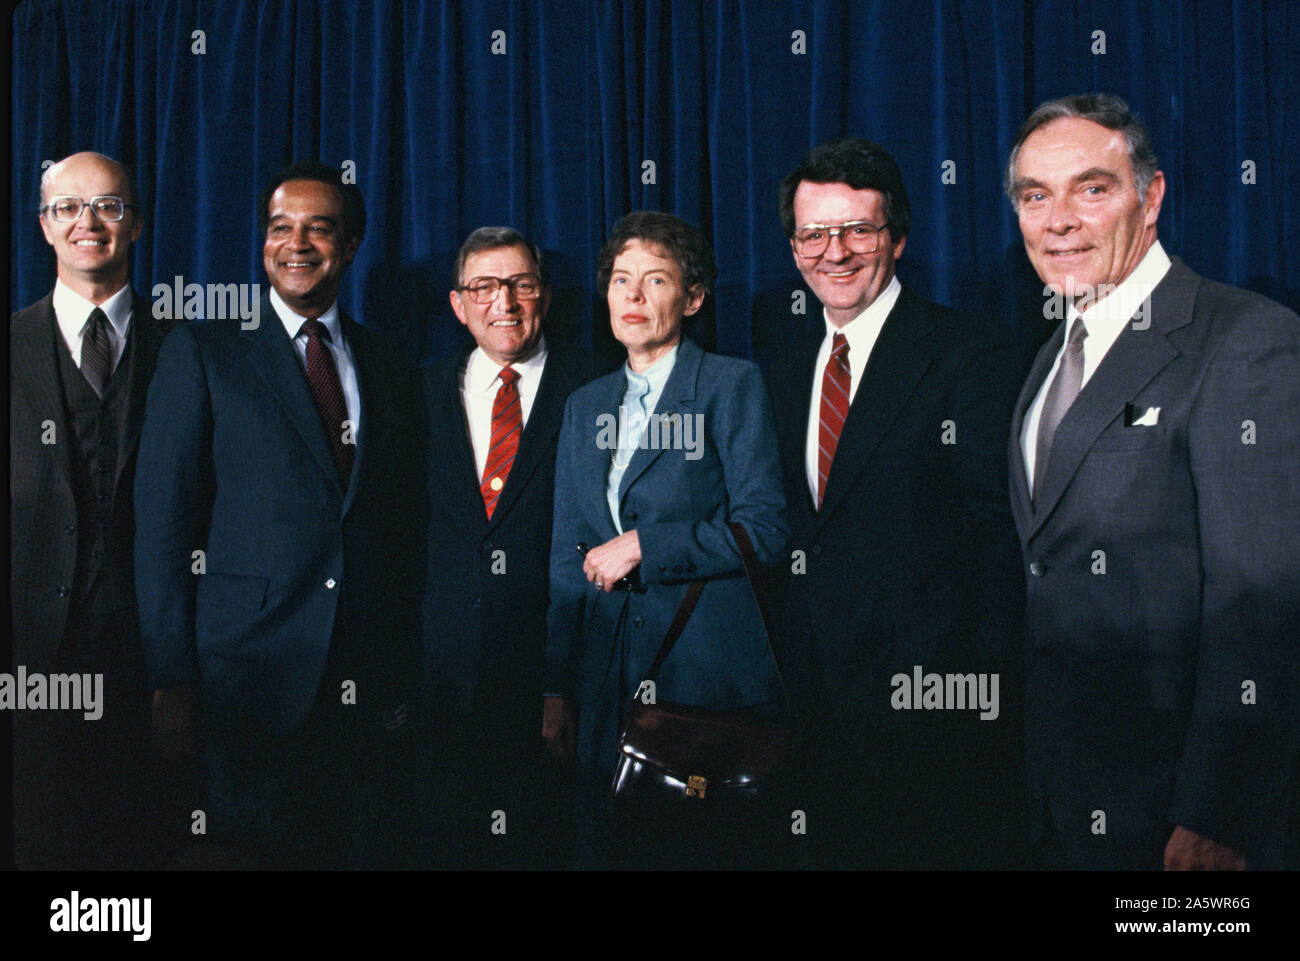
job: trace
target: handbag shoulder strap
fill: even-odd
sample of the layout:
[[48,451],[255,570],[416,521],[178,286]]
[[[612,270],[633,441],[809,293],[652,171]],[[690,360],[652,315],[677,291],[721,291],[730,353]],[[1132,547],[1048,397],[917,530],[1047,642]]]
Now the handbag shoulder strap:
[[[729,522],[728,526],[739,549],[746,574],[758,607],[778,682],[781,688],[783,697],[787,697],[785,684],[773,646],[772,620],[759,587],[757,558],[751,540],[742,525],[737,522]],[[670,625],[654,661],[643,679],[652,681],[656,680],[658,673],[684,629],[697,604],[705,583],[704,578],[691,582]]]

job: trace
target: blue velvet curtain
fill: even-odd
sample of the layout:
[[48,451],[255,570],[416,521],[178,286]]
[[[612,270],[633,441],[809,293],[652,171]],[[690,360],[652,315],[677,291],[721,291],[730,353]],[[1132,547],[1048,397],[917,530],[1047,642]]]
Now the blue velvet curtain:
[[263,283],[255,201],[263,183],[292,158],[351,161],[368,206],[369,230],[342,292],[343,306],[366,323],[399,332],[424,358],[447,353],[465,336],[446,305],[451,261],[462,238],[480,224],[513,224],[548,251],[556,293],[550,321],[554,333],[612,353],[603,300],[594,293],[595,255],[613,220],[634,208],[668,209],[703,227],[714,241],[721,269],[714,311],[697,334],[707,348],[760,359],[821,320],[813,299],[800,315],[794,294],[802,286],[776,219],[776,185],[813,144],[849,132],[879,140],[901,163],[914,208],[914,227],[900,267],[901,280],[927,297],[995,315],[1030,337],[1041,336],[1036,286],[1000,185],[1008,143],[1030,109],[1045,98],[1092,90],[1119,92],[1149,122],[1169,185],[1159,236],[1197,271],[1300,306],[1300,257],[1289,257],[1286,241],[1300,239],[1299,142],[1300,3],[1241,0],[1146,0],[1009,3],[998,0],[627,0],[544,0],[540,2],[421,0],[25,0],[12,15],[11,310],[35,301],[53,284],[53,258],[39,231],[35,205],[42,163],[85,148],[109,153],[135,168],[148,220],[134,259],[133,281],[145,293],[158,282]]

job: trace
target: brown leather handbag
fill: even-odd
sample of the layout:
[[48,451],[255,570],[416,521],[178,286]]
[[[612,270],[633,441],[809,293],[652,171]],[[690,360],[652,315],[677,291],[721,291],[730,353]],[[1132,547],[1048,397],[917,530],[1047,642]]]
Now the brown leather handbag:
[[[612,788],[616,805],[624,810],[652,808],[661,811],[707,805],[711,808],[767,799],[775,791],[790,761],[795,734],[781,719],[762,716],[751,709],[717,710],[670,702],[644,703],[634,696],[621,737]],[[728,525],[740,550],[749,582],[759,607],[767,641],[788,713],[788,699],[772,645],[772,625],[758,587],[756,558],[751,541],[742,526],[733,522]],[[654,681],[686,624],[704,588],[705,580],[691,582],[645,680]]]

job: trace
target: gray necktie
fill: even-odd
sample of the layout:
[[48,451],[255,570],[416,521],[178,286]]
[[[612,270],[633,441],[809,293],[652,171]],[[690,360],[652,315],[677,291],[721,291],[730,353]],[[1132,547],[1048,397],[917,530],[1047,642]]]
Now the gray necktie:
[[1076,317],[1071,326],[1067,344],[1055,377],[1050,385],[1041,410],[1037,437],[1033,489],[1033,499],[1036,504],[1041,493],[1056,430],[1081,390],[1084,359],[1083,343],[1088,335],[1082,317]]
[[111,348],[108,331],[108,318],[101,308],[95,307],[89,318],[89,327],[84,337],[82,347],[81,370],[85,378],[97,395],[102,397],[112,373]]

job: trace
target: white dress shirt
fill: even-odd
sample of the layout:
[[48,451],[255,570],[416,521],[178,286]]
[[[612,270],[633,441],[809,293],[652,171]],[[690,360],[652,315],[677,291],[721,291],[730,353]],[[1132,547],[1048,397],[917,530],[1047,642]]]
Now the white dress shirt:
[[[353,438],[359,440],[361,428],[359,387],[353,357],[342,330],[339,310],[335,301],[319,320],[329,332],[328,348],[333,358],[344,397],[348,416],[353,426]],[[273,287],[269,298],[275,312],[289,337],[305,371],[306,365],[307,334],[301,328],[307,318],[296,315]]]
[[[1068,307],[1065,322],[1066,338],[1075,318],[1081,316],[1088,336],[1083,341],[1084,360],[1080,390],[1085,386],[1121,333],[1169,270],[1171,261],[1157,240],[1129,276],[1104,298],[1090,304],[1080,313],[1072,302]],[[1028,488],[1032,496],[1036,456],[1038,426],[1047,391],[1058,370],[1066,345],[1065,339],[1036,396],[1026,412],[1020,439],[1025,464]]]
[[[60,280],[56,280],[52,298],[52,303],[59,330],[77,367],[81,368],[81,354],[84,338],[89,329],[89,318],[96,305],[73,291]],[[114,371],[124,353],[132,310],[131,289],[129,283],[99,306],[108,318],[112,366]]]
[[607,476],[607,502],[613,523],[619,534],[623,534],[619,508],[621,482],[645,434],[676,361],[680,345],[680,340],[650,367],[640,373],[633,371],[628,361],[624,363],[625,388],[619,411],[617,447],[611,452],[610,467]]
[[[460,395],[466,418],[467,431],[475,459],[476,473],[481,483],[490,448],[492,425],[492,410],[498,390],[503,383],[499,376],[503,366],[496,363],[480,348],[476,347],[470,354],[466,364],[459,376]],[[526,359],[509,365],[519,374],[516,384],[520,399],[521,415],[521,441],[537,393],[548,351],[543,336],[534,350]]]
[[888,315],[893,308],[902,289],[896,274],[885,289],[867,308],[842,327],[835,327],[824,314],[826,333],[815,362],[809,412],[806,446],[806,478],[815,504],[818,494],[821,391],[825,368],[832,352],[832,341],[835,333],[843,333],[848,343],[848,358],[851,376],[849,399],[852,404],[872,350]]

